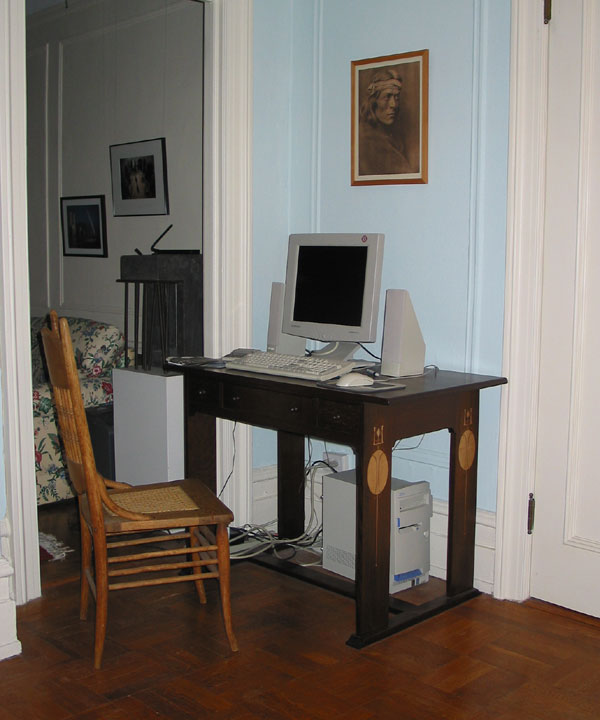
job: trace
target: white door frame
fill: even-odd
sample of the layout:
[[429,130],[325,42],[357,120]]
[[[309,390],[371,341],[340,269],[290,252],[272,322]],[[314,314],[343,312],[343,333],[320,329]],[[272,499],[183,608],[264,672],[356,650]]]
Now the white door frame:
[[542,266],[545,205],[545,178],[547,117],[548,26],[543,23],[542,4],[524,0],[512,0],[511,19],[511,72],[505,302],[505,319],[503,373],[508,379],[508,385],[502,399],[496,525],[496,547],[494,595],[499,598],[523,600],[529,597],[531,566],[531,538],[526,531],[529,493],[534,491],[538,404],[542,285]]
[[8,527],[2,530],[8,542],[14,570],[14,598],[19,605],[40,595],[39,550],[37,531],[37,505],[34,467],[28,254],[27,237],[26,130],[25,37],[25,0],[11,0],[2,4],[0,70],[0,103],[4,110],[0,115],[0,257],[2,318],[0,324],[0,365],[2,369],[2,406],[5,477]]
[[[252,64],[253,0],[214,0],[205,4],[206,16],[205,76],[213,85],[205,94],[204,210],[205,215],[203,241],[204,287],[204,321],[205,353],[211,357],[219,357],[237,347],[249,347],[251,342],[252,280]],[[246,425],[235,426],[235,439],[230,422],[218,421],[217,426],[217,483],[220,490],[231,472],[231,477],[222,498],[232,510],[238,524],[248,522],[250,513],[251,431]]]

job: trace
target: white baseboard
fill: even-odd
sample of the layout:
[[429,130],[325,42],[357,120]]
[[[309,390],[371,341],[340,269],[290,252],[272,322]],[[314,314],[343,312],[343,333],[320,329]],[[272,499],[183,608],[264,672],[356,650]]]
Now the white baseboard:
[[[476,516],[476,542],[475,553],[474,586],[484,593],[493,594],[494,584],[495,534],[496,513],[478,509]],[[276,475],[277,469],[275,465],[253,469],[252,478],[251,510],[252,514],[251,523],[260,524],[275,519],[277,515],[277,484]],[[448,502],[433,499],[433,516],[431,520],[430,553],[430,576],[445,579],[447,567]],[[321,488],[322,476],[327,472],[319,469],[315,475],[315,502],[317,514],[321,518]],[[304,495],[308,496],[308,490]]]
[[14,599],[14,588],[12,588],[12,578],[14,574],[14,567],[9,556],[10,554],[8,541],[11,531],[7,517],[0,519],[0,661],[21,653],[21,644],[17,638],[16,611],[16,603]]
[[[493,594],[494,586],[495,530],[495,513],[477,509],[476,518],[476,529],[474,575],[474,586],[483,593]],[[448,502],[433,499],[433,516],[431,520],[430,555],[430,575],[442,579],[446,578],[447,563],[448,507]]]
[[[251,506],[251,514],[250,523],[258,525],[277,520],[277,465],[259,468],[254,468],[252,474],[252,488],[250,500]],[[320,524],[322,516],[322,476],[330,471],[319,468],[315,473],[314,482],[314,508]],[[305,491],[305,514],[307,521],[311,505],[311,492],[308,484]]]
[[0,660],[8,658],[21,653],[21,644],[18,640],[16,634],[16,603],[10,596],[10,580],[14,571],[8,560],[0,556]]

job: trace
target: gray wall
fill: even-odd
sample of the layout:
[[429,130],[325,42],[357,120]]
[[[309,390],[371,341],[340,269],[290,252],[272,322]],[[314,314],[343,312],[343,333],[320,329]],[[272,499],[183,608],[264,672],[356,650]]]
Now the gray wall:
[[[66,314],[105,320],[123,326],[123,286],[117,283],[120,255],[133,253],[137,247],[145,254],[167,225],[174,225],[159,246],[166,249],[202,249],[203,5],[185,0],[105,0],[79,3],[75,0],[27,18],[29,247],[32,315],[42,315],[50,306]],[[113,217],[109,145],[166,137],[170,215]],[[63,257],[59,197],[105,195],[108,258]]]

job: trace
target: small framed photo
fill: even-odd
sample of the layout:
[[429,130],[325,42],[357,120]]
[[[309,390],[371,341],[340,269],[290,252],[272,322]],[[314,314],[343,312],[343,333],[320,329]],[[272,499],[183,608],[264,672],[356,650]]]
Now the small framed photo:
[[105,201],[105,195],[98,196],[61,197],[61,213],[63,244],[63,255],[68,256],[108,257],[107,247]]
[[428,50],[413,52],[352,61],[351,104],[351,185],[428,183],[428,70],[429,54]]
[[155,215],[167,215],[169,211],[165,137],[143,141],[114,145],[110,146],[110,157],[114,216]]

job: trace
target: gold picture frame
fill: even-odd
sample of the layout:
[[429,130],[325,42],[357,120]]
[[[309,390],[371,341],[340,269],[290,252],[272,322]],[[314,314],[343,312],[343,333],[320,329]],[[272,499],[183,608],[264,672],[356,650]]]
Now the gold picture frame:
[[351,185],[424,184],[428,183],[428,94],[429,50],[417,51],[360,60],[351,62]]

